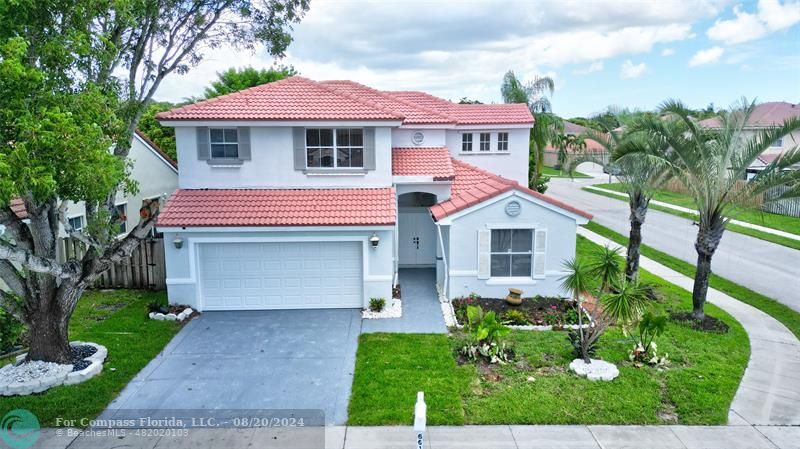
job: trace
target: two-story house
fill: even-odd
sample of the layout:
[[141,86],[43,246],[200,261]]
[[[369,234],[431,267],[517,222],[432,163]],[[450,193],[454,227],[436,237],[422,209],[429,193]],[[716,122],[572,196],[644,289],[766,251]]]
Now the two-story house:
[[158,228],[165,236],[169,298],[172,303],[187,303],[200,310],[364,307],[371,297],[389,298],[403,267],[426,267],[436,271],[439,291],[451,297],[475,292],[488,297],[505,297],[508,287],[520,287],[528,294],[558,295],[563,260],[574,257],[576,226],[590,220],[590,215],[526,188],[528,176],[528,135],[534,119],[524,104],[461,105],[419,92],[380,91],[351,81],[314,81],[297,76],[160,113],[161,124],[175,127],[180,168],[178,188],[158,217]]

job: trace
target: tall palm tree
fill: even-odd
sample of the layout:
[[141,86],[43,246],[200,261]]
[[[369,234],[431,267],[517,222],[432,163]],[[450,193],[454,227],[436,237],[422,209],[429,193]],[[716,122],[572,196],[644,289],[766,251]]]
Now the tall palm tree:
[[606,133],[601,133],[591,129],[582,134],[583,140],[592,139],[603,147],[608,155],[608,164],[592,153],[576,159],[570,166],[570,172],[580,163],[588,160],[608,166],[613,165],[617,170],[617,178],[629,196],[629,216],[630,228],[626,255],[625,276],[629,282],[636,282],[638,278],[642,232],[650,202],[656,189],[662,186],[670,178],[670,171],[664,164],[644,157],[622,157],[633,148],[641,148],[649,154],[659,154],[667,149],[661,140],[650,139],[648,135],[641,133],[625,133],[621,130],[606,128]]
[[563,132],[563,123],[561,119],[552,113],[552,106],[546,94],[552,95],[554,91],[554,82],[552,78],[545,76],[541,77],[537,76],[532,81],[524,82],[519,79],[511,69],[505,74],[501,87],[501,93],[505,103],[526,103],[534,117],[534,125],[530,133],[530,150],[534,166],[531,174],[530,187],[534,187],[541,176],[544,159],[544,150],[548,143],[557,135]]
[[789,119],[781,125],[750,133],[744,130],[756,105],[743,99],[740,104],[721,114],[719,118],[720,127],[711,129],[700,126],[689,110],[679,101],[669,100],[660,107],[663,118],[645,118],[634,123],[634,130],[648,135],[650,141],[660,141],[670,149],[659,153],[638,145],[625,148],[621,157],[637,159],[644,163],[658,161],[669,167],[673,175],[680,179],[695,203],[699,214],[699,226],[695,246],[698,256],[693,291],[693,317],[703,320],[712,258],[722,238],[724,231],[732,216],[756,197],[776,186],[788,186],[787,190],[777,199],[800,197],[800,170],[792,167],[800,163],[800,147],[796,146],[784,153],[749,180],[745,180],[747,168],[774,142],[800,129],[800,118]]

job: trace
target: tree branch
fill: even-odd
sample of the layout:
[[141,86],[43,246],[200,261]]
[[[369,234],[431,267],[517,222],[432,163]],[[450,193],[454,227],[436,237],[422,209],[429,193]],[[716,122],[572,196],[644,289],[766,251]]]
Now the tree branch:
[[63,227],[68,236],[81,242],[88,246],[102,247],[102,245],[96,240],[80,231],[73,228],[66,216],[66,201],[62,201],[58,209],[58,213],[59,221]]
[[60,264],[55,260],[48,258],[37,256],[26,250],[19,249],[0,241],[0,260],[4,260],[18,263],[28,270],[40,273],[49,274],[57,278],[66,279],[76,278],[79,274],[79,268],[75,262],[68,262],[64,264]]
[[6,232],[12,236],[14,240],[14,244],[21,249],[27,250],[32,248],[32,236],[31,236],[29,227],[8,207],[0,208],[0,223],[6,227]]
[[23,298],[27,296],[28,291],[23,277],[13,264],[6,260],[0,260],[0,279],[2,279],[11,291]]

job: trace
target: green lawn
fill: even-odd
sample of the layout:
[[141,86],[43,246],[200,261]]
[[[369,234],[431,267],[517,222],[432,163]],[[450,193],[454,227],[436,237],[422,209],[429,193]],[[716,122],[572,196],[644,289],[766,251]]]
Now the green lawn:
[[[550,177],[561,177],[568,178],[571,176],[566,171],[562,171],[551,167],[543,166],[543,175]],[[585,174],[580,172],[575,171],[571,174],[573,178],[590,178],[591,176]]]
[[[743,209],[737,211],[733,218],[737,220],[778,230],[798,235],[800,235],[800,218],[771,213],[756,209]],[[655,200],[692,209],[696,208],[692,198],[687,195],[664,190],[658,190],[654,196]],[[611,183],[607,184],[599,184],[594,186],[624,193],[624,189],[620,183]]]
[[[709,286],[725,293],[766,313],[782,323],[800,339],[800,313],[789,307],[775,300],[712,273],[709,280]],[[687,276],[694,278],[696,266],[645,245],[641,245],[641,254]],[[628,238],[617,233],[594,222],[591,222],[584,227],[594,232],[610,239],[622,245],[627,245]]]
[[0,398],[0,417],[12,409],[21,408],[28,409],[37,416],[42,426],[53,426],[57,417],[68,419],[94,418],[113,400],[127,383],[153,358],[160,352],[181,327],[175,322],[148,320],[146,313],[147,303],[164,296],[163,292],[155,293],[142,291],[114,290],[112,291],[88,291],[79,301],[70,324],[70,340],[92,341],[107,346],[109,354],[101,374],[82,384],[56,387],[40,394]]
[[[672,362],[670,369],[660,372],[650,367],[637,369],[626,360],[632,343],[618,330],[609,331],[602,339],[599,357],[618,364],[621,374],[614,382],[592,382],[569,373],[566,367],[573,357],[564,332],[513,331],[507,338],[518,355],[515,363],[489,371],[478,370],[473,364],[458,365],[453,357],[463,335],[381,334],[364,334],[360,339],[349,412],[351,425],[411,424],[416,391],[426,392],[429,424],[652,424],[676,422],[684,424],[722,424],[726,422],[729,407],[749,358],[749,341],[742,327],[732,317],[709,304],[706,312],[725,321],[732,328],[728,334],[702,333],[670,321],[666,333],[658,339],[659,352],[667,352]],[[658,285],[658,291],[664,299],[653,307],[659,310],[689,310],[691,302],[689,293],[643,271],[642,280]],[[579,237],[578,252],[583,256],[597,245]]]

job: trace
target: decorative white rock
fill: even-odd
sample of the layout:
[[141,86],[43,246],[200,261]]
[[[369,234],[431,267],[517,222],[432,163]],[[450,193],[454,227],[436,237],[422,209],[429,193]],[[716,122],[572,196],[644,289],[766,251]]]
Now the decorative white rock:
[[[70,385],[82,382],[102,372],[102,365],[107,356],[108,352],[104,346],[89,342],[83,342],[75,341],[70,344],[74,346],[83,345],[93,346],[97,352],[83,359],[92,363],[81,371],[72,371],[73,365],[69,364],[65,365],[36,361],[19,364],[9,364],[0,369],[0,395],[6,396],[17,395],[28,395],[34,393],[39,393],[58,385]],[[28,355],[23,353],[17,358],[20,362]]]
[[396,318],[400,318],[402,315],[402,303],[400,299],[392,299],[390,304],[386,307],[380,312],[374,312],[368,309],[362,310],[362,319],[375,319]]
[[591,363],[587,364],[581,359],[574,359],[569,366],[570,370],[581,376],[593,381],[597,380],[610,381],[619,376],[619,370],[614,364],[601,360],[591,359]]
[[167,321],[176,321],[178,316],[173,313],[170,313],[164,316]]

